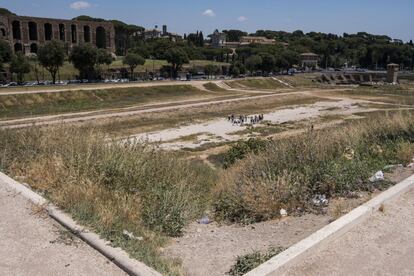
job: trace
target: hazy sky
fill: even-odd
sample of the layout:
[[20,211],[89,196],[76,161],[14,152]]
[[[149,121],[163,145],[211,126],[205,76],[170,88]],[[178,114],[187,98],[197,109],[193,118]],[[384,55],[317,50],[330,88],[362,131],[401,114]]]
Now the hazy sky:
[[292,31],[300,29],[306,32],[313,31],[329,32],[338,34],[364,31],[376,34],[384,34],[407,41],[414,38],[414,0],[345,0],[341,1],[331,0],[190,0],[153,0],[149,1],[139,0],[86,0],[80,1],[72,0],[0,0],[0,6],[7,8],[20,15],[29,15],[42,17],[61,18],[69,19],[82,14],[109,19],[118,19],[127,23],[140,25],[148,28],[167,24],[170,32],[187,33],[202,30],[205,35],[212,33],[215,29],[241,29],[249,32],[253,32],[258,29],[266,29]]

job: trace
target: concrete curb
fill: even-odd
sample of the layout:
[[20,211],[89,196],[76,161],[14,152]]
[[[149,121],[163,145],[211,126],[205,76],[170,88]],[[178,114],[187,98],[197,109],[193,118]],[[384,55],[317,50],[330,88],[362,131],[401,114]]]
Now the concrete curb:
[[145,276],[162,276],[158,272],[142,263],[129,257],[129,256],[126,252],[119,248],[110,247],[109,242],[102,239],[96,234],[87,230],[78,224],[69,216],[50,203],[44,198],[33,191],[29,188],[0,172],[0,183],[4,183],[27,199],[30,200],[33,204],[45,206],[45,209],[52,218],[75,234],[93,248],[98,251],[107,258],[123,270],[130,275]]
[[251,276],[278,275],[284,272],[292,265],[299,262],[308,256],[312,251],[334,239],[339,237],[361,222],[368,218],[384,203],[399,195],[404,193],[414,186],[414,174],[408,178],[385,191],[374,198],[335,221],[314,233],[308,237],[297,243],[278,255],[244,275],[247,276]]

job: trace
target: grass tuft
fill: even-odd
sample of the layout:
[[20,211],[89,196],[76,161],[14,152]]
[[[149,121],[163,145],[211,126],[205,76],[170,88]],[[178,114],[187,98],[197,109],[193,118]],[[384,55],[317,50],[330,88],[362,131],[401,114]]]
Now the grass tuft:
[[277,255],[285,250],[285,248],[279,247],[277,248],[272,248],[265,253],[258,252],[258,251],[242,256],[237,257],[236,263],[235,263],[227,274],[231,275],[232,276],[240,276],[245,274]]

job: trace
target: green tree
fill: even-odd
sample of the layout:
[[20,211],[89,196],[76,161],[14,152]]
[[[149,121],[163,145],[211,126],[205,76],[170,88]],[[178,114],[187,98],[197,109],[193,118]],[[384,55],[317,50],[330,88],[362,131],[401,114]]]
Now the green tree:
[[234,62],[230,67],[229,71],[231,75],[237,77],[241,74],[245,74],[246,70],[245,65],[240,62]]
[[275,57],[272,55],[268,53],[263,53],[259,55],[262,59],[262,63],[260,65],[260,69],[265,72],[268,73],[272,72],[274,70],[275,66]]
[[56,81],[56,76],[59,69],[64,63],[65,55],[64,45],[58,41],[52,41],[40,47],[37,54],[38,56],[39,63],[50,73],[52,78],[52,82],[55,83]]
[[33,55],[29,57],[30,62],[31,66],[31,70],[32,70],[35,76],[37,82],[39,85],[40,81],[39,74],[40,74],[39,65],[39,61],[37,56],[35,55]]
[[95,65],[97,61],[97,49],[89,44],[82,44],[84,45],[77,46],[73,48],[71,53],[69,59],[73,64],[75,68],[79,71],[79,77],[82,79],[92,79],[95,75]]
[[24,77],[25,74],[29,73],[31,68],[30,65],[28,58],[21,53],[19,53],[13,57],[10,64],[10,72],[16,74],[18,82],[22,84]]
[[171,63],[172,77],[176,78],[178,74],[178,71],[181,70],[183,64],[189,63],[189,59],[187,54],[186,53],[186,52],[179,48],[172,48],[167,51],[165,55],[167,62]]
[[0,40],[0,62],[2,62],[7,63],[11,61],[13,53],[9,43],[3,40]]
[[223,34],[224,32],[227,36],[227,41],[234,42],[238,42],[242,36],[247,36],[247,33],[239,30],[223,30]]
[[246,68],[252,73],[258,69],[262,63],[262,58],[258,55],[254,55],[248,58],[247,57],[245,64],[246,64]]
[[205,74],[209,76],[210,79],[210,76],[219,74],[220,72],[220,67],[216,65],[210,64],[209,64],[205,66],[204,69]]
[[104,49],[98,49],[97,52],[96,64],[98,68],[99,73],[103,72],[102,71],[101,66],[103,65],[107,65],[109,70],[109,66],[113,61],[113,59],[111,53]]
[[145,59],[141,56],[135,53],[127,53],[127,54],[123,59],[123,64],[129,66],[131,75],[131,79],[133,78],[133,74],[135,69],[138,65],[144,65],[145,63]]

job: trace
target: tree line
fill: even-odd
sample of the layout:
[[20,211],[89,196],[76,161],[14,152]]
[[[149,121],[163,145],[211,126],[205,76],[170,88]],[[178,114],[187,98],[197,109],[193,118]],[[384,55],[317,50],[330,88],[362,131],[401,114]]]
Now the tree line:
[[[75,68],[79,71],[78,79],[86,79],[90,80],[102,78],[103,68],[104,65],[109,66],[114,60],[113,55],[104,49],[99,49],[88,43],[73,47],[68,55],[65,45],[59,41],[51,41],[42,46],[40,46],[36,55],[27,56],[20,52],[13,54],[12,50],[9,44],[4,41],[0,41],[0,72],[5,70],[5,63],[9,64],[8,69],[11,74],[15,74],[19,83],[23,82],[25,74],[33,71],[36,79],[39,83],[39,68],[40,66],[49,72],[53,83],[56,83],[59,71],[65,61],[71,62]],[[164,53],[164,57],[170,65],[167,66],[173,77],[177,77],[178,73],[181,69],[182,65],[189,62],[188,56],[182,49],[170,48]],[[145,64],[145,58],[134,51],[130,51],[122,59],[123,64],[130,69],[132,79],[137,66]]]

